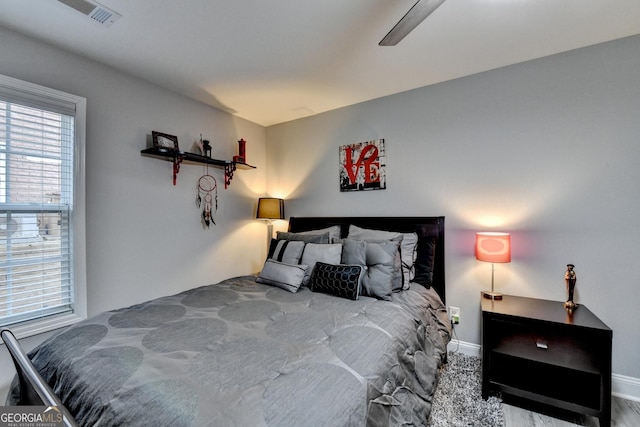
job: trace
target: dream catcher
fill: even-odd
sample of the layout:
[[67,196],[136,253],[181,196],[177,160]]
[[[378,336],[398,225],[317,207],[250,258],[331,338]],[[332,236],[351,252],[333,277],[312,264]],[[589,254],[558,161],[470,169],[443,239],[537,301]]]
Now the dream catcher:
[[206,228],[209,228],[210,224],[217,225],[213,219],[213,215],[217,212],[218,206],[217,186],[217,182],[215,178],[208,174],[208,167],[207,169],[207,173],[200,177],[197,183],[197,190],[196,205],[198,208],[202,208],[202,214],[201,216],[203,224]]

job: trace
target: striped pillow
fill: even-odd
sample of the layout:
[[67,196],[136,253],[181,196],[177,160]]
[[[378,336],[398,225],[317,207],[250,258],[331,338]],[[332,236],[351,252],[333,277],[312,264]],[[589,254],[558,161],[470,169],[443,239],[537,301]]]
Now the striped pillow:
[[288,264],[299,264],[305,246],[305,242],[300,241],[280,240],[272,239],[269,250],[268,258],[276,261]]

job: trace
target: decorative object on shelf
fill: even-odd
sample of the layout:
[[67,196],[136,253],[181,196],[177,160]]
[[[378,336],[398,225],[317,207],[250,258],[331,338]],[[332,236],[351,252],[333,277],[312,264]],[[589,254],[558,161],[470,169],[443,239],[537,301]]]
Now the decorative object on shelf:
[[168,153],[174,156],[173,167],[173,184],[176,185],[176,177],[180,169],[180,163],[182,162],[182,158],[180,154],[177,136],[167,134],[154,131],[152,131],[153,148],[162,153]]
[[511,257],[510,234],[499,232],[476,232],[475,256],[477,260],[485,262],[492,262],[491,291],[485,291],[482,293],[485,298],[496,300],[501,300],[503,295],[494,291],[494,277],[495,267],[494,263],[507,263],[511,262]]
[[175,136],[163,133],[152,131],[153,146],[159,150],[169,152],[179,152],[178,138]]
[[203,145],[202,134],[200,134],[200,139],[195,141],[194,144],[195,145],[197,146],[198,152],[199,154],[203,155],[204,153]]
[[209,141],[207,140],[203,140],[202,135],[201,133],[200,135],[200,139],[194,143],[198,146],[199,154],[208,158],[211,158],[211,146]]
[[213,216],[217,211],[218,207],[217,182],[215,178],[208,174],[208,167],[207,169],[207,173],[199,178],[197,184],[196,207],[202,209],[201,220],[202,218],[203,227],[209,228],[210,224],[216,225]]
[[565,309],[571,312],[579,306],[574,301],[574,292],[577,279],[576,271],[575,273],[574,268],[575,268],[574,264],[567,264],[567,269],[564,276],[566,286],[568,294],[568,298],[564,305]]
[[242,163],[246,163],[246,142],[243,138],[238,141],[238,155],[233,157],[233,161],[235,162]]
[[265,198],[259,198],[257,208],[256,219],[262,219],[267,221],[268,228],[267,241],[267,246],[268,248],[273,234],[273,227],[272,220],[281,220],[285,218],[284,211],[284,200],[279,198],[263,197]]
[[371,190],[379,190],[386,189],[386,156],[384,143],[384,139],[379,139],[370,141],[347,145],[339,146],[340,188],[340,192]]
[[211,158],[211,146],[209,141],[207,140],[203,140],[202,143],[203,151],[203,155],[208,158]]

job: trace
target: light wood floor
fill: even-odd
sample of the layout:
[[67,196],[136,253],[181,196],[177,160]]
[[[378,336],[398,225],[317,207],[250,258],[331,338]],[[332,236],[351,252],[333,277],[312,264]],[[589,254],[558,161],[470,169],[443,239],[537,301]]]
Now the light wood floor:
[[[598,419],[594,417],[582,416],[557,412],[546,414],[539,412],[534,412],[515,406],[509,404],[503,403],[503,408],[506,427],[564,427],[579,426],[598,427],[599,423]],[[640,402],[632,401],[614,397],[612,399],[612,426],[617,427],[636,427],[640,426]]]

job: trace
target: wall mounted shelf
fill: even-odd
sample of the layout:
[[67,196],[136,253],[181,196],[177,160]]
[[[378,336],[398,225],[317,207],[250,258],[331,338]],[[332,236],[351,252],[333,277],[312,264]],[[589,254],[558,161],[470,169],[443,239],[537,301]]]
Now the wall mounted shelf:
[[173,162],[173,185],[176,185],[177,176],[182,164],[202,164],[224,169],[225,181],[225,189],[229,186],[236,169],[255,169],[256,167],[245,163],[215,159],[204,156],[195,153],[167,150],[156,147],[152,147],[140,151],[143,156],[151,157],[166,161]]

